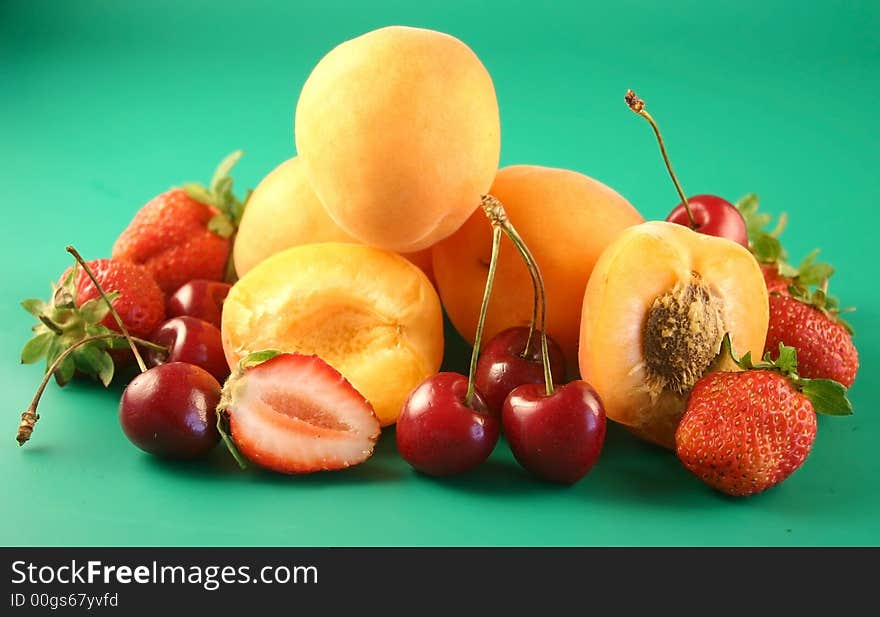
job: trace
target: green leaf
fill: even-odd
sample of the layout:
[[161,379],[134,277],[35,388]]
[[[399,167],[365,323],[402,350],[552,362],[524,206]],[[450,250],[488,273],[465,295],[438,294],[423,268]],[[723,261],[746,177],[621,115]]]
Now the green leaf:
[[744,217],[752,214],[757,211],[759,202],[757,194],[753,193],[749,193],[739,199],[735,204],[737,208]]
[[777,264],[777,270],[780,275],[786,277],[791,278],[796,278],[799,274],[799,269],[791,265],[784,261],[779,261]]
[[54,308],[71,309],[75,308],[75,296],[69,289],[64,286],[57,287],[53,295],[52,302]]
[[194,183],[190,184],[184,185],[183,189],[190,198],[201,203],[209,205],[215,205],[216,207],[214,196],[207,188],[199,184]]
[[242,370],[261,364],[266,361],[284,353],[282,351],[274,349],[266,349],[251,353],[239,361],[239,368]]
[[59,386],[63,387],[70,382],[74,375],[76,370],[76,364],[73,357],[67,356],[56,369],[54,372],[55,379]]
[[227,411],[225,409],[217,411],[217,427],[225,446],[242,470],[247,468],[247,462],[245,458],[238,449],[233,440],[231,434]]
[[799,269],[797,276],[800,284],[805,286],[818,285],[823,283],[831,277],[835,272],[834,267],[829,264],[820,263],[803,266]]
[[38,317],[46,311],[47,307],[45,302],[36,298],[30,298],[20,302],[23,309],[35,317]]
[[235,228],[226,215],[222,214],[217,214],[209,220],[207,226],[210,231],[224,238],[230,238],[235,231]]
[[[220,193],[217,188],[223,180],[229,178],[231,171],[244,154],[243,150],[236,150],[228,155],[219,163],[214,172],[210,185],[211,191],[215,193]],[[229,185],[231,189],[231,178]]]
[[112,357],[105,351],[103,351],[100,356],[97,375],[99,379],[105,387],[109,386],[113,378],[115,370],[115,364]]
[[785,374],[797,374],[797,350],[793,347],[785,346],[782,342],[779,346],[778,356],[775,362],[775,366]]
[[57,335],[48,331],[37,335],[26,342],[21,352],[21,363],[26,364],[33,363],[46,356],[53,340]]
[[[99,297],[86,301],[79,309],[84,320],[89,324],[98,324],[109,314],[110,308],[103,298]],[[107,295],[108,300],[112,303],[120,296],[119,292],[111,291]]]
[[778,261],[782,256],[782,247],[780,241],[775,237],[765,234],[760,234],[753,240],[751,248],[754,255],[759,262],[768,263],[772,263]]
[[846,395],[847,390],[841,383],[828,379],[800,379],[798,383],[800,391],[812,402],[815,412],[828,415],[852,415],[853,411],[852,406]]

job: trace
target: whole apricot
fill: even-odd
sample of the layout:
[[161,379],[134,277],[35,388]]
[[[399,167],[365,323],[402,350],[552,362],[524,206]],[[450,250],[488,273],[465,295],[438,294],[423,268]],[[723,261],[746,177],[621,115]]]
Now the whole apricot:
[[678,224],[654,221],[628,228],[606,249],[594,268],[583,299],[579,355],[580,375],[592,384],[601,397],[608,417],[631,428],[638,436],[668,448],[674,447],[674,433],[683,414],[691,387],[709,370],[738,370],[735,364],[719,350],[727,333],[738,356],[750,352],[756,359],[762,353],[768,326],[768,296],[759,265],[747,249],[728,239],[701,234]]
[[398,254],[356,243],[320,243],[302,245],[282,251],[263,261],[242,277],[231,289],[225,301],[222,319],[222,336],[224,351],[230,367],[235,367],[240,359],[255,351],[269,349],[317,355],[343,374],[371,404],[383,425],[394,423],[408,394],[416,385],[439,369],[443,353],[443,331],[441,307],[436,291],[421,270]]
[[333,220],[350,235],[367,244],[400,252],[423,250],[455,231],[479,205],[481,196],[488,190],[498,165],[500,149],[500,122],[494,86],[485,67],[467,44],[449,35],[426,29],[392,26],[370,32],[335,47],[318,63],[306,81],[298,101],[295,120],[296,147],[311,185]]
[[[357,242],[352,237],[341,229],[329,216],[306,179],[300,158],[294,157],[282,163],[262,179],[248,200],[239,228],[233,250],[234,263],[238,275],[242,276],[263,260],[285,249],[304,244],[327,242]],[[403,255],[422,269],[433,283],[430,249]]]
[[[547,297],[547,332],[562,348],[569,366],[576,366],[581,306],[586,285],[595,264],[603,250],[626,228],[645,220],[628,201],[608,186],[583,174],[568,170],[528,165],[517,165],[500,169],[490,192],[502,202],[510,219],[536,258],[545,282]],[[492,230],[482,211],[476,211],[456,233],[433,248],[434,273],[444,307],[459,333],[473,343],[491,250]],[[489,340],[506,328],[530,324],[533,293],[529,272],[511,242],[504,238],[485,327],[484,340]]]

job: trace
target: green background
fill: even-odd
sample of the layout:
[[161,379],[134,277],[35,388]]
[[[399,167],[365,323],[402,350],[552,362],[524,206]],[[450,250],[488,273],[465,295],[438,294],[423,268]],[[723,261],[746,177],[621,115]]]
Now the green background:
[[[15,545],[284,545],[879,544],[878,367],[880,336],[875,328],[880,304],[871,273],[877,256],[880,79],[880,2],[790,2],[410,2],[50,2],[0,1],[0,167],[3,221],[0,381],[5,409],[0,434],[0,543]],[[429,27],[453,33],[474,48],[494,77],[502,116],[502,164],[533,163],[577,169],[614,186],[649,218],[662,218],[677,200],[648,127],[625,108],[622,98],[627,86],[638,90],[661,125],[685,190],[736,197],[757,191],[765,209],[791,215],[784,239],[795,257],[817,246],[839,268],[831,290],[859,309],[852,317],[863,367],[850,395],[857,413],[851,418],[823,418],[812,455],[790,480],[765,494],[741,501],[719,496],[690,476],[672,455],[639,442],[617,427],[611,427],[602,459],[588,477],[569,489],[537,483],[516,466],[503,442],[486,465],[467,477],[438,481],[416,475],[398,457],[390,430],[369,462],[348,472],[289,478],[256,471],[239,473],[221,450],[208,462],[177,464],[158,461],[131,447],[115,420],[119,387],[108,392],[86,383],[47,390],[34,440],[20,450],[12,437],[41,374],[37,366],[18,366],[18,353],[32,323],[16,303],[26,297],[48,295],[48,282],[70,263],[63,246],[73,242],[89,259],[107,255],[116,235],[151,196],[185,180],[207,181],[217,159],[237,147],[247,152],[237,171],[238,187],[251,186],[293,152],[292,119],[298,92],[311,68],[333,45],[373,28],[396,23]],[[458,346],[449,365],[463,366],[467,354]]]

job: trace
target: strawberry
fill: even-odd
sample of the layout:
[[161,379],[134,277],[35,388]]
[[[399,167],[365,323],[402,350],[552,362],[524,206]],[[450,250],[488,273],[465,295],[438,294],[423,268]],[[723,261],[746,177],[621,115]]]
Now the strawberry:
[[230,253],[234,235],[245,204],[234,197],[229,172],[242,154],[238,150],[220,163],[208,188],[195,184],[173,189],[159,195],[142,207],[116,241],[112,250],[112,257],[145,265],[166,294],[171,294],[184,284],[194,279],[223,280],[230,272]]
[[830,380],[801,378],[797,373],[797,353],[793,348],[781,346],[775,363],[765,356],[765,360],[753,364],[749,354],[737,361],[730,347],[729,337],[725,337],[722,352],[729,353],[744,371],[738,372],[713,371],[701,378],[690,391],[686,411],[675,434],[675,452],[688,470],[715,489],[733,496],[748,496],[765,490],[788,478],[807,458],[816,437],[816,413],[847,415],[853,412],[842,385]]
[[[118,332],[118,327],[106,304],[82,267],[76,266],[65,271],[59,283],[54,285],[51,299],[47,302],[33,298],[23,301],[21,305],[39,321],[32,329],[34,335],[24,346],[21,356],[22,363],[33,363],[45,357],[47,369],[69,348],[77,347],[53,372],[57,382],[63,386],[78,372],[99,379],[107,386],[114,373],[114,363],[109,351],[128,348],[122,337],[103,336]],[[164,295],[148,272],[141,266],[127,262],[110,259],[100,259],[87,262],[128,330],[135,337],[147,336],[165,319]],[[82,344],[87,337],[101,337]]]
[[808,296],[802,288],[791,287],[792,295],[771,294],[769,299],[770,317],[764,353],[771,353],[782,345],[794,347],[798,354],[799,373],[804,377],[831,379],[849,387],[853,384],[859,367],[858,353],[851,335],[852,331],[847,324],[838,317],[839,312],[833,300],[820,290]]
[[362,462],[370,456],[380,433],[380,425],[371,405],[340,373],[318,357],[269,350],[252,354],[243,360],[224,386],[218,413],[218,426],[227,445],[240,464],[244,464],[243,457],[258,465],[281,473],[296,474],[342,469]]
[[[87,262],[99,283],[105,290],[117,292],[118,297],[111,303],[132,336],[147,338],[165,318],[165,308],[164,295],[156,282],[146,268],[137,264],[115,259],[100,259]],[[74,302],[77,307],[81,307],[90,300],[100,300],[100,292],[82,268],[76,267]],[[106,327],[118,332],[119,328],[111,314],[107,314],[101,322]]]

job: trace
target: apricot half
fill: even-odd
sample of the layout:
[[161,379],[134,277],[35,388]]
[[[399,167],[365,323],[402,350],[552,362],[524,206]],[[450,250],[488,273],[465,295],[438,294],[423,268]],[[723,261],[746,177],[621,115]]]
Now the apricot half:
[[316,66],[305,83],[298,101],[295,120],[296,145],[311,185],[331,217],[345,232],[365,243],[398,252],[412,252],[426,248],[455,231],[479,205],[481,195],[488,190],[498,165],[500,149],[500,120],[494,86],[486,69],[468,45],[449,35],[426,29],[395,26],[378,29],[346,42],[331,50]]
[[580,336],[579,365],[582,377],[593,385],[600,395],[609,418],[626,425],[643,438],[672,449],[674,442],[674,432],[684,411],[689,390],[706,371],[714,369],[735,370],[736,365],[719,353],[724,335],[729,334],[736,354],[751,352],[756,359],[762,353],[768,325],[768,296],[761,271],[750,251],[730,240],[701,234],[678,224],[652,221],[627,229],[607,248],[595,266],[584,296]]
[[[562,348],[570,367],[576,366],[581,307],[585,288],[594,265],[602,252],[623,230],[644,220],[628,201],[603,183],[575,171],[528,165],[516,165],[499,170],[490,192],[502,202],[510,219],[536,258],[545,282],[547,294],[547,331]],[[492,228],[482,211],[478,209],[456,233],[436,245],[433,251],[434,273],[443,303],[452,322],[465,339],[473,343],[491,252]],[[529,325],[532,313],[532,283],[527,269],[511,242],[504,238],[485,328],[484,341],[510,326]]]
[[243,357],[255,351],[269,349],[317,355],[342,373],[371,404],[383,425],[394,423],[406,397],[416,385],[439,369],[443,353],[442,313],[438,296],[423,272],[404,258],[394,253],[354,243],[321,243],[303,245],[280,252],[255,266],[233,286],[225,300],[222,318],[222,339],[227,360],[232,368]]
[[[357,242],[333,222],[311,188],[303,172],[303,165],[297,156],[282,163],[272,171],[261,181],[248,200],[239,228],[233,250],[234,263],[238,275],[242,276],[263,260],[285,249],[304,244],[327,242]],[[430,250],[402,255],[422,269],[433,283]]]

